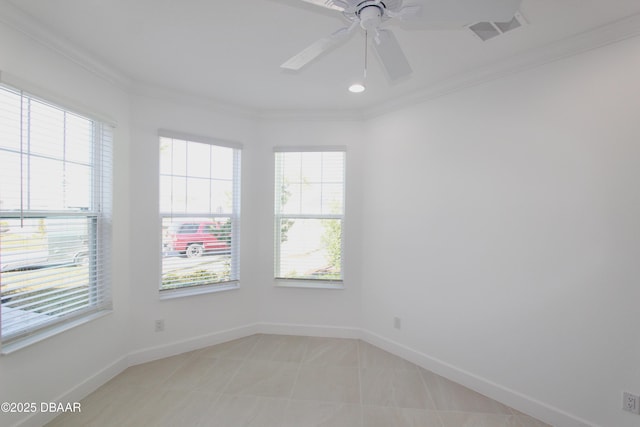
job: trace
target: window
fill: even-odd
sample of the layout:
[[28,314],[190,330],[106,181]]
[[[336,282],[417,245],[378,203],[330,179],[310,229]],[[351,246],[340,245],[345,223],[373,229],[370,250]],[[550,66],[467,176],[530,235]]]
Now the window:
[[54,332],[91,318],[111,308],[110,285],[110,249],[112,146],[112,127],[74,113],[7,86],[0,85],[0,306],[1,322],[0,337],[3,349],[16,348]]
[[163,130],[160,134],[160,213],[162,220],[162,278],[160,290],[165,296],[206,292],[237,287],[239,278],[239,262],[240,166],[240,150],[239,145],[193,137],[186,137]]
[[275,276],[280,285],[341,286],[343,277],[343,244],[345,152],[339,149],[326,149],[314,151],[287,151],[283,149],[276,149],[275,156]]

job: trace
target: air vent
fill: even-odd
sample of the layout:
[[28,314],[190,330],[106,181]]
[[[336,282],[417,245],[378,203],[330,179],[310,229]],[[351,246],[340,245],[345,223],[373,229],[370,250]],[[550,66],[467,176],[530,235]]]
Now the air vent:
[[520,13],[517,13],[512,20],[507,22],[479,22],[468,27],[475,35],[483,41],[486,41],[515,29],[523,26],[527,24],[526,21]]

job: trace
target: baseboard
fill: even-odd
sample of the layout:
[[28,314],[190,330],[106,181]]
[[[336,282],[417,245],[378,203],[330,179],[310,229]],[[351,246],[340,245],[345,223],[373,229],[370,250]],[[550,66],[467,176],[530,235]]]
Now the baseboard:
[[250,324],[248,325],[193,337],[156,346],[142,349],[129,353],[127,358],[128,366],[132,366],[175,355],[237,339],[259,333],[259,324]]
[[350,338],[359,339],[362,331],[356,328],[310,325],[304,325],[273,323],[255,323],[239,327],[177,341],[134,351],[127,356],[128,366],[132,366],[214,345],[259,333],[270,334],[317,336],[340,338]]
[[[53,402],[78,402],[127,368],[139,364],[167,357],[248,336],[261,332],[256,323],[240,327],[203,335],[135,351],[121,357],[100,371],[61,395],[51,400]],[[40,427],[54,419],[57,414],[53,413],[42,413],[38,411],[14,424],[14,427]]]
[[287,335],[321,336],[326,337],[359,339],[361,335],[361,330],[357,328],[352,328],[316,325],[304,325],[261,322],[216,332],[160,345],[137,350],[129,354],[127,358],[128,366],[132,366],[214,345],[252,335],[257,333]]
[[296,335],[318,337],[345,338],[356,339],[360,339],[362,330],[358,328],[338,327],[334,326],[314,325],[306,325],[277,323],[263,322],[257,324],[258,332],[266,334],[287,335]]
[[572,427],[601,427],[559,409],[481,377],[464,370],[438,359],[417,351],[399,343],[366,330],[362,330],[362,339],[367,342],[455,382],[473,390],[553,426]]
[[[427,369],[531,416],[554,426],[571,427],[601,427],[561,410],[493,382],[370,331],[357,328],[316,325],[306,325],[260,322],[165,344],[138,350],[122,357],[52,401],[61,402],[76,402],[82,399],[128,367],[252,335],[257,333],[287,335],[360,339]],[[39,427],[54,419],[55,414],[36,413],[20,422],[15,427]]]
[[[124,355],[98,372],[57,397],[49,401],[54,402],[61,402],[66,404],[68,402],[79,402],[85,397],[90,394],[127,368],[128,366],[127,359]],[[58,414],[54,412],[43,412],[37,411],[30,416],[18,422],[15,426],[26,427],[40,427],[53,420]]]

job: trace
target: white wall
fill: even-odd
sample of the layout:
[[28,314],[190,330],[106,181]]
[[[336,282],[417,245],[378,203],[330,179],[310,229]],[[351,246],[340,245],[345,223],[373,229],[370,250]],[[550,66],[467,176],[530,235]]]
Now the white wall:
[[[353,335],[359,326],[361,269],[360,264],[360,230],[362,182],[361,175],[362,154],[361,147],[362,123],[353,121],[257,120],[250,115],[224,112],[189,99],[168,100],[147,95],[136,95],[132,101],[131,201],[132,247],[143,248],[133,255],[132,264],[130,347],[135,356],[132,361],[139,361],[218,341],[222,337],[233,337],[259,330],[286,333]],[[161,264],[159,251],[147,248],[160,248],[160,221],[158,212],[158,128],[242,143],[241,271],[240,289],[192,297],[163,300],[158,298]],[[348,167],[345,229],[347,244],[344,254],[347,260],[345,290],[278,288],[273,283],[273,146],[343,145],[347,147]],[[164,319],[166,330],[161,333],[154,332],[154,319]]]
[[[422,354],[434,368],[496,397],[512,390],[511,402],[557,425],[579,425],[578,418],[597,426],[637,427],[639,417],[621,411],[621,390],[640,392],[640,347],[638,343],[640,219],[640,84],[640,39],[635,38],[379,117],[369,122],[365,173],[363,267],[363,327],[373,334]],[[402,330],[392,329],[392,316],[402,317]],[[546,412],[544,404],[559,410]]]
[[[131,201],[132,247],[138,248],[132,256],[131,313],[132,322],[130,348],[134,353],[185,341],[193,341],[193,345],[214,341],[216,334],[257,323],[258,319],[257,299],[255,295],[258,281],[251,264],[256,257],[254,241],[256,237],[255,217],[260,208],[253,199],[251,189],[257,161],[255,151],[255,123],[251,120],[240,116],[219,111],[212,107],[204,105],[197,106],[196,101],[168,101],[147,95],[132,97]],[[158,210],[159,204],[159,128],[195,135],[243,143],[242,160],[242,185],[241,252],[240,289],[195,296],[163,300],[159,299],[159,286],[161,279],[161,224]],[[155,319],[165,319],[165,331],[160,333],[154,331]],[[166,355],[161,349],[157,357]]]
[[[88,111],[110,117],[119,123],[115,130],[114,165],[114,198],[113,241],[114,245],[113,282],[114,309],[113,313],[19,351],[0,357],[0,402],[45,402],[54,401],[63,395],[72,399],[81,397],[118,370],[118,363],[122,361],[128,350],[124,333],[128,327],[129,297],[129,179],[129,106],[127,94],[123,91],[5,25],[0,22],[0,70],[29,84],[36,94],[49,97],[75,105],[81,105]],[[0,424],[10,425],[25,417],[24,415],[1,413]],[[39,415],[30,420],[33,425],[38,425],[44,418]]]
[[[259,122],[260,148],[259,181],[250,197],[254,198],[261,207],[259,228],[260,232],[260,256],[253,265],[259,277],[260,299],[260,321],[273,326],[273,332],[286,331],[277,329],[276,325],[298,325],[306,328],[299,329],[300,333],[349,335],[351,329],[360,328],[361,274],[361,221],[362,217],[361,200],[363,188],[362,169],[363,145],[362,141],[363,125],[360,121],[298,120],[280,120],[270,119]],[[273,276],[274,268],[273,210],[274,206],[274,164],[273,149],[277,146],[345,146],[347,151],[346,166],[345,238],[344,259],[344,290],[287,288],[274,286]]]
[[[0,70],[116,119],[114,245],[114,313],[0,359],[0,401],[51,401],[63,396],[79,396],[128,363],[238,333],[260,330],[348,334],[362,328],[366,333],[423,355],[434,368],[485,392],[505,396],[509,402],[559,425],[576,425],[577,418],[598,426],[631,427],[638,417],[620,411],[621,390],[640,392],[640,345],[637,339],[639,225],[639,112],[640,39],[630,40],[363,122],[355,121],[257,119],[207,106],[128,94],[18,32],[0,24]],[[160,277],[158,197],[158,127],[244,143],[243,162],[241,286],[239,290],[164,301],[157,299]],[[272,283],[273,146],[321,144],[348,146],[345,291],[276,288]],[[166,332],[153,333],[153,320],[165,318]],[[1,424],[11,424],[25,418],[2,415]],[[392,329],[392,317],[402,317],[402,330]]]
[[[0,71],[12,74],[42,90],[39,94],[67,100],[119,121],[115,136],[114,247],[114,310],[112,314],[0,359],[0,398],[4,401],[44,402],[78,400],[128,365],[260,330],[343,335],[356,333],[360,317],[360,197],[362,193],[360,140],[363,125],[358,122],[276,121],[266,123],[238,109],[224,110],[201,100],[145,90],[140,93],[129,93],[103,80],[62,55],[3,25],[0,29]],[[238,290],[160,301],[158,293],[160,278],[160,221],[158,212],[158,129],[166,129],[243,143],[242,166],[241,284]],[[349,166],[346,233],[350,242],[347,246],[346,289],[341,291],[273,288],[273,247],[273,145],[347,145]],[[2,415],[2,424],[40,425],[48,416],[40,414],[34,417]],[[160,333],[154,332],[154,319],[164,319],[166,330]]]

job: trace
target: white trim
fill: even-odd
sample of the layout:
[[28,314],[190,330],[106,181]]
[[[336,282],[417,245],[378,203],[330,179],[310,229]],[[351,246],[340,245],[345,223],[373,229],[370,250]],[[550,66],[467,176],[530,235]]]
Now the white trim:
[[[274,273],[276,286],[333,289],[344,289],[344,255],[345,251],[344,236],[344,226],[346,215],[346,187],[347,151],[345,146],[326,145],[328,146],[308,146],[304,147],[294,146],[273,146],[275,164],[274,169],[274,240]],[[342,213],[336,214],[324,214],[320,213],[312,214],[291,214],[282,212],[282,198],[284,183],[282,164],[287,153],[297,154],[306,153],[317,154],[332,153],[340,153],[342,168],[341,173],[342,201]],[[334,280],[325,278],[294,277],[289,278],[282,274],[282,259],[281,255],[282,239],[282,219],[336,220],[340,221],[340,267],[339,278]],[[322,178],[319,182],[321,187],[326,183]],[[324,209],[324,202],[321,201],[320,211]],[[324,164],[319,167],[324,171]]]
[[158,129],[158,136],[162,138],[166,138],[189,141],[190,142],[202,143],[235,149],[241,150],[244,146],[238,142],[220,139],[211,137],[195,135],[183,132],[163,129]]
[[[80,401],[129,367],[127,363],[127,355],[121,357],[81,382],[77,384],[67,391],[55,398],[50,400],[52,402],[78,402]],[[15,426],[28,427],[39,427],[44,425],[51,421],[60,414],[55,412],[42,412],[38,410],[23,420],[15,424]]]
[[[359,339],[405,359],[433,372],[549,424],[568,427],[601,427],[566,412],[462,369],[368,330],[355,327],[320,325],[305,325],[269,322],[258,322],[134,351],[115,360],[115,361],[61,395],[51,401],[66,402],[79,401],[128,367],[234,340],[258,334],[295,335],[320,337]],[[35,413],[14,425],[23,427],[40,426],[51,420],[57,414],[45,414]]]
[[284,218],[285,219],[333,219],[344,220],[344,215],[338,214],[281,214],[276,215],[280,219]]
[[32,83],[5,71],[0,70],[0,83],[7,86],[16,91],[23,92],[29,97],[68,111],[83,116],[88,119],[102,123],[115,128],[117,127],[117,121],[110,116],[97,112],[84,104],[75,100],[55,92]]
[[340,121],[360,121],[374,118],[380,115],[506,76],[569,57],[610,44],[640,35],[640,13],[602,26],[507,58],[487,67],[471,69],[467,72],[427,86],[408,95],[382,101],[373,107],[346,109],[284,109],[254,108],[211,97],[177,91],[134,80],[117,70],[106,65],[49,30],[45,26],[10,3],[0,1],[0,21],[31,38],[52,51],[65,57],[97,76],[126,90],[131,94],[176,102],[259,120]]
[[297,109],[269,109],[265,108],[258,111],[255,115],[256,119],[270,123],[278,121],[317,122],[360,122],[366,119],[363,108],[339,108],[323,109],[319,108]]
[[315,337],[344,338],[357,339],[361,339],[362,331],[360,328],[356,328],[324,325],[303,325],[282,323],[264,322],[257,323],[259,333],[264,334],[289,335],[295,335]]
[[5,1],[0,1],[0,21],[17,31],[25,35],[33,40],[37,43],[67,59],[102,79],[124,90],[130,90],[133,82],[128,76],[117,70],[94,58],[93,55],[80,49],[75,45],[69,42],[47,28],[46,24],[38,21],[9,2]]
[[157,86],[144,82],[136,81],[130,90],[130,95],[150,99],[173,103],[185,106],[197,108],[216,113],[232,115],[236,117],[252,120],[259,117],[259,112],[257,109],[218,99],[207,95],[190,93],[174,89]]
[[338,146],[330,145],[324,146],[318,145],[316,146],[273,146],[273,153],[299,152],[342,152],[347,153],[347,146]]
[[226,282],[222,285],[219,283],[214,283],[207,285],[201,285],[187,286],[182,288],[170,289],[160,289],[159,294],[159,300],[168,300],[200,295],[235,290],[240,289],[240,285],[239,280],[233,280],[235,281]]
[[427,86],[408,95],[386,100],[373,107],[363,109],[363,118],[367,120],[414,105],[482,84],[568,58],[640,35],[640,13],[560,40],[513,55],[488,66],[473,68],[468,71],[453,76]]
[[361,339],[369,343],[455,382],[526,414],[552,425],[568,427],[601,427],[533,398],[498,384],[453,365],[367,330],[363,330]]
[[[241,181],[242,177],[241,166],[242,144],[204,136],[200,136],[164,129],[158,129],[159,148],[162,149],[163,138],[169,139],[171,145],[177,140],[183,140],[189,144],[200,144],[213,150],[215,146],[232,150],[232,207],[231,212],[220,213],[212,212],[190,212],[174,214],[173,209],[173,189],[169,189],[171,200],[169,211],[163,211],[161,206],[159,206],[160,225],[164,226],[166,220],[172,220],[178,218],[190,219],[189,223],[199,217],[204,221],[209,221],[215,218],[227,218],[231,221],[230,234],[230,262],[229,280],[221,282],[205,283],[182,283],[178,288],[164,287],[165,266],[164,247],[164,240],[159,252],[160,262],[160,271],[159,296],[161,300],[192,296],[235,289],[239,289],[240,273],[240,223]],[[159,178],[161,185],[163,176],[169,178],[171,183],[177,177],[187,177],[187,182],[193,177],[189,172],[188,165],[189,161],[188,156],[184,159],[186,167],[185,172],[186,176],[181,173],[174,175],[173,170],[169,173],[160,170]],[[209,160],[209,178],[204,178],[210,187],[215,180],[211,174],[213,163]],[[159,185],[160,199],[163,200],[163,186]],[[209,209],[214,210],[211,205],[212,197],[209,193]]]
[[280,278],[276,277],[274,280],[274,286],[278,287],[287,288],[317,289],[344,290],[345,288],[343,280],[333,280],[335,281],[318,279],[300,279],[298,278],[294,279]]
[[300,325],[279,323],[259,322],[199,336],[139,350],[130,353],[127,358],[128,363],[127,367],[208,347],[214,345],[258,334],[302,335],[306,336],[361,339],[361,330],[357,328],[317,325]]
[[[85,231],[74,238],[87,241],[88,259],[92,260],[88,278],[83,278],[72,271],[62,275],[74,283],[76,290],[63,297],[64,301],[58,301],[60,310],[40,314],[25,309],[29,304],[29,295],[39,291],[36,285],[44,285],[51,274],[45,270],[36,283],[24,277],[16,278],[15,288],[28,297],[21,302],[2,309],[1,322],[7,322],[0,336],[1,354],[8,354],[110,313],[112,308],[111,288],[111,234],[110,229],[111,211],[112,127],[94,120],[83,118],[87,125],[91,125],[91,132],[87,134],[87,144],[92,150],[91,160],[69,162],[65,151],[45,157],[66,165],[70,163],[90,167],[91,177],[87,184],[91,196],[85,211],[80,213],[77,207],[70,212],[69,218],[86,219]],[[27,159],[34,157],[24,149],[31,140],[32,127],[38,120],[25,120],[25,115],[31,116],[31,100],[38,99],[21,89],[7,88],[3,84],[0,89],[19,102],[17,120],[12,124],[20,133],[20,147],[11,151]],[[20,168],[17,172],[19,176],[18,183],[28,181],[25,196],[16,201],[15,211],[9,211],[8,218],[28,218],[40,217],[46,219],[50,217],[47,210],[30,210],[25,201],[30,200],[33,183],[32,178],[41,175],[42,170]],[[48,110],[53,110],[59,113],[53,120],[67,129],[67,109],[46,100],[42,100]],[[51,218],[61,217],[63,211],[53,210]],[[86,299],[79,307],[75,300],[81,296]],[[54,301],[53,295],[49,295],[42,303]],[[53,146],[61,146],[62,140],[55,140]],[[81,285],[88,285],[86,290],[80,290]],[[9,318],[5,316],[3,311],[8,311]],[[35,261],[41,264],[47,259]],[[0,75],[1,81],[7,75]],[[49,263],[56,261],[49,259]]]
[[45,340],[76,327],[100,318],[112,314],[114,310],[110,309],[103,309],[94,313],[82,314],[78,318],[73,320],[63,321],[60,323],[55,323],[53,326],[35,330],[32,334],[22,338],[19,338],[7,344],[3,344],[0,348],[0,355],[4,356],[15,352],[39,342]]
[[152,347],[145,348],[132,352],[127,356],[128,366],[132,366],[151,361],[176,355],[195,350],[249,336],[260,333],[257,322],[247,325],[202,335]]

